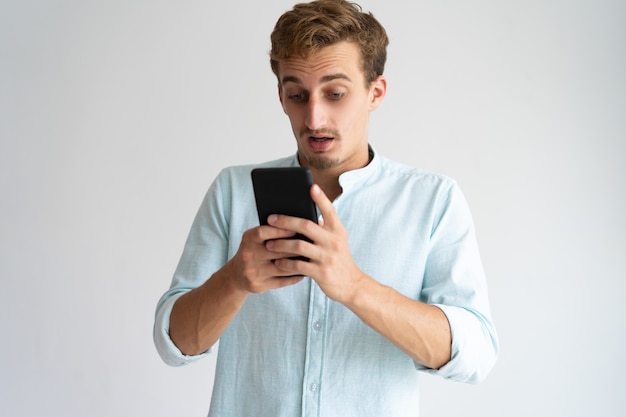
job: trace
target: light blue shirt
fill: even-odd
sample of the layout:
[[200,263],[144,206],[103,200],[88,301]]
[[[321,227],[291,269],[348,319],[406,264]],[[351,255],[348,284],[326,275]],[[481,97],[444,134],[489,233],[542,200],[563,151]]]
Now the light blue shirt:
[[[292,286],[259,294],[251,294],[220,340],[214,386],[209,417],[377,416],[394,417],[418,415],[419,400],[418,389],[419,370],[454,380],[473,383],[481,381],[492,368],[498,353],[498,341],[490,314],[485,277],[481,263],[471,216],[464,197],[456,183],[447,177],[406,166],[375,154],[369,166],[345,173],[339,178],[343,193],[332,203],[349,235],[349,242],[355,263],[369,276],[413,299],[436,305],[443,310],[449,321],[452,333],[452,357],[448,364],[437,370],[426,369],[365,324],[346,307],[329,299],[310,278]],[[244,231],[258,225],[250,173],[254,165],[223,169],[211,186],[196,216],[170,288],[158,302],[154,332],[155,344],[163,360],[170,365],[184,365],[208,355],[186,356],[173,344],[168,334],[170,311],[178,297],[203,283],[236,253]],[[298,166],[297,157],[293,156],[256,166]]]

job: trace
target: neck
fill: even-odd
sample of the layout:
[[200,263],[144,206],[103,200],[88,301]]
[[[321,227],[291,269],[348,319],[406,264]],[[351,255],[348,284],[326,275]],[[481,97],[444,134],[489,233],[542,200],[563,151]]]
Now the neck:
[[332,176],[324,175],[318,172],[313,171],[313,180],[323,191],[329,199],[330,201],[334,201],[342,192],[342,189],[340,185],[338,180],[339,176]]
[[333,201],[342,193],[342,189],[339,183],[339,177],[345,172],[355,169],[362,168],[370,163],[373,155],[368,146],[362,159],[359,156],[359,160],[345,161],[341,164],[334,166],[329,166],[325,167],[319,166],[317,167],[307,161],[300,155],[297,156],[302,166],[308,166],[311,170],[314,183],[318,184],[329,199]]
[[[325,169],[317,169],[313,167],[309,167],[312,173],[314,183],[318,184],[322,189],[328,198],[333,202],[343,191],[339,183],[339,178],[343,173],[351,170],[341,169],[337,167]],[[360,164],[352,169],[358,169],[367,166],[371,161],[373,156],[368,147],[367,160],[362,164]]]

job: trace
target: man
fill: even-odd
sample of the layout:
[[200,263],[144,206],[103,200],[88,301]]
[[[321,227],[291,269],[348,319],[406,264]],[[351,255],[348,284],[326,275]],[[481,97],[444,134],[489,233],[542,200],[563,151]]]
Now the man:
[[[498,343],[489,310],[486,285],[469,210],[457,185],[449,178],[390,161],[375,152],[368,140],[368,119],[385,97],[386,80],[383,74],[388,39],[381,23],[354,4],[340,0],[322,0],[296,6],[279,19],[272,34],[271,66],[278,79],[279,99],[292,127],[297,145],[296,155],[256,166],[303,166],[311,168],[315,184],[310,191],[321,215],[319,224],[294,217],[271,215],[267,226],[258,226],[249,166],[230,167],[222,171],[211,186],[197,214],[171,286],[158,303],[154,338],[159,353],[170,365],[182,365],[206,356],[219,339],[219,354],[209,416],[415,416],[418,412],[418,369],[463,382],[478,382],[486,376],[497,357]],[[298,232],[313,241],[287,239]],[[308,262],[295,259],[296,255],[309,258]]]

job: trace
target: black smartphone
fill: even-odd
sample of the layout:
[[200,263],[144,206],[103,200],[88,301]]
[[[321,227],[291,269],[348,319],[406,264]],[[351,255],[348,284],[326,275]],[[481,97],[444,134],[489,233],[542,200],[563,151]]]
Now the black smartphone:
[[[313,183],[311,171],[304,167],[282,167],[280,168],[257,168],[252,170],[251,174],[259,221],[261,225],[267,225],[267,217],[272,214],[281,214],[308,219],[317,223],[317,212],[316,207],[310,195],[310,188]],[[294,238],[310,241],[309,239],[300,234],[296,234]]]
[[316,207],[310,196],[310,188],[313,183],[311,171],[304,167],[283,167],[279,168],[254,168],[251,173],[259,221],[261,225],[267,224],[267,217],[272,214],[281,214],[308,219],[317,223],[317,214]]

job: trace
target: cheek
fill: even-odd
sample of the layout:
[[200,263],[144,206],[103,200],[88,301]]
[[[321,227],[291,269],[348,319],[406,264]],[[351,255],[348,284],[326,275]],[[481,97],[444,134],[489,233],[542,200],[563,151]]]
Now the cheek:
[[350,104],[353,107],[347,106],[345,112],[340,113],[343,121],[344,128],[351,131],[359,130],[363,130],[367,123],[369,113],[366,106],[364,106],[362,102],[359,102]]
[[283,106],[284,113],[286,114],[290,121],[291,125],[296,125],[300,119],[300,116],[297,111],[293,106],[289,107],[290,106]]
[[293,109],[285,109],[285,113],[288,117],[291,128],[296,137],[300,137],[299,136],[302,130],[304,124],[303,120],[303,116]]

